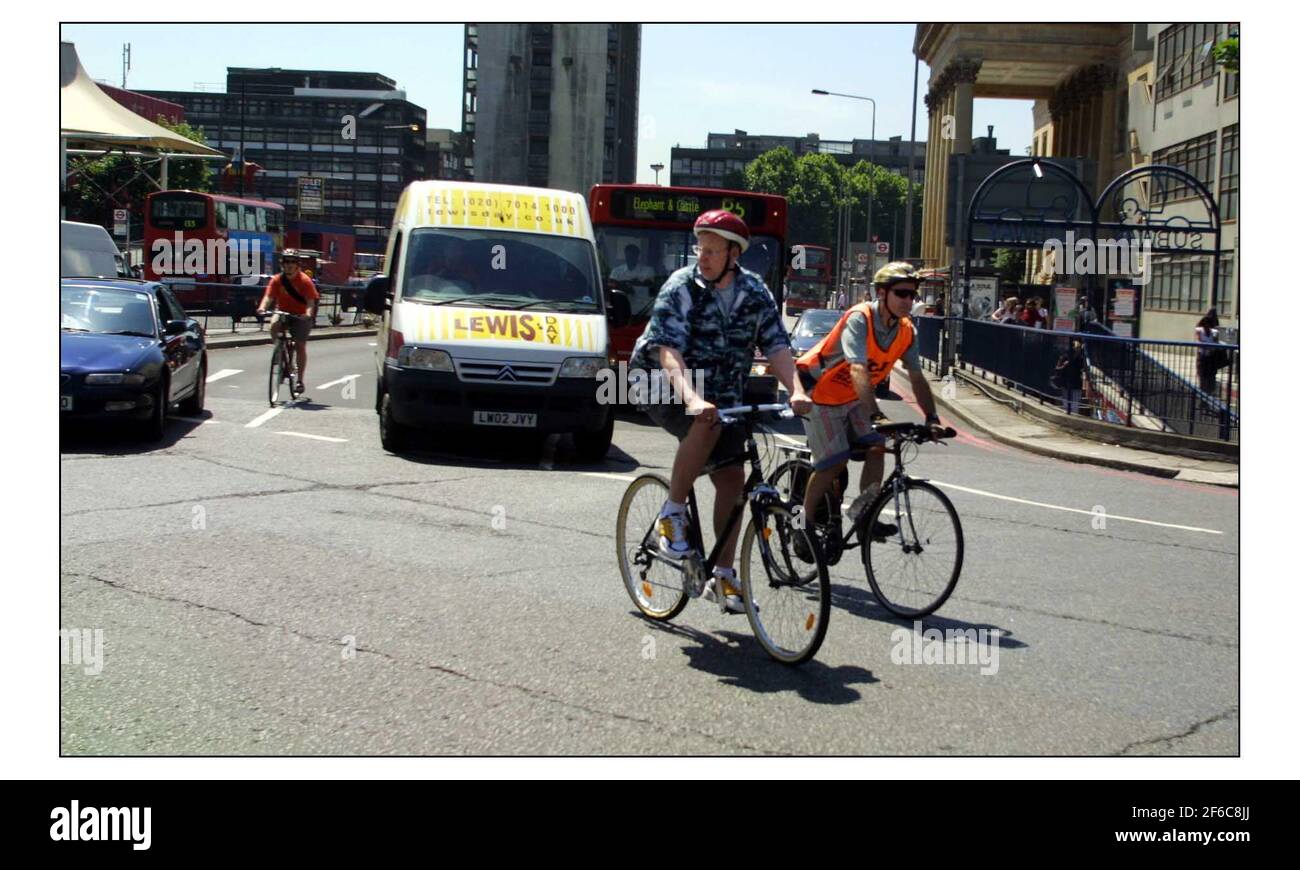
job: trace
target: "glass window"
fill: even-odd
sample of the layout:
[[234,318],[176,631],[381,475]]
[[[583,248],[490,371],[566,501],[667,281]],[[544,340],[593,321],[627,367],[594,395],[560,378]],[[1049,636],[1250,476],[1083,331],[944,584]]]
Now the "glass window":
[[[1153,153],[1152,163],[1173,166],[1184,170],[1193,175],[1209,189],[1213,189],[1215,164],[1216,133],[1209,133]],[[1157,190],[1152,193],[1152,203],[1166,203],[1194,197],[1196,193],[1189,183],[1172,180],[1164,191]]]
[[590,245],[582,239],[543,234],[461,229],[453,231],[422,228],[411,233],[402,286],[402,299],[440,303],[466,296],[490,296],[504,307],[525,306],[534,311],[563,310],[596,312],[600,310],[598,273]]
[[1211,23],[1191,23],[1178,25],[1168,28],[1160,34],[1157,55],[1157,81],[1155,99],[1159,101],[1214,76],[1217,71],[1211,48],[1218,37],[1219,24]]
[[1239,148],[1238,125],[1234,124],[1222,130],[1222,153],[1220,165],[1219,199],[1220,215],[1222,220],[1227,221],[1237,219],[1239,189]]
[[256,231],[260,233],[267,233],[267,211],[265,207],[259,207],[255,208]]

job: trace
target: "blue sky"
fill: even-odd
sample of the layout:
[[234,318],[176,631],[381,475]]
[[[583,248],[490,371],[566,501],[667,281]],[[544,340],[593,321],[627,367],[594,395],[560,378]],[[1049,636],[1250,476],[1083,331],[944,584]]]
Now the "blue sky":
[[[643,25],[638,160],[638,181],[653,181],[652,162],[668,164],[671,146],[704,147],[708,133],[743,129],[753,133],[797,135],[815,132],[828,139],[867,138],[872,127],[869,102],[811,95],[812,88],[874,97],[877,106],[876,137],[909,136],[913,66],[911,25],[754,25]],[[462,27],[458,25],[64,25],[61,38],[75,43],[84,67],[92,77],[120,85],[122,44],[133,44],[128,88],[190,90],[204,82],[210,90],[223,90],[226,66],[268,66],[376,71],[395,79],[411,101],[427,109],[429,126],[459,129]],[[973,122],[976,136],[992,123],[1000,146],[1022,155],[1032,139],[1031,103],[1024,101],[976,100]],[[926,138],[926,109],[918,102],[917,138]],[[930,71],[921,65],[922,94]]]

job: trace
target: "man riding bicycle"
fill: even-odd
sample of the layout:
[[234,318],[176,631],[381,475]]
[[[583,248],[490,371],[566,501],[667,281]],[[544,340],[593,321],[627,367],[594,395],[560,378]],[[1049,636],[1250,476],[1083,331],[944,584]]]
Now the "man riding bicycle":
[[[926,423],[937,436],[942,430],[931,390],[921,368],[915,330],[909,315],[918,291],[918,275],[909,262],[890,262],[873,276],[878,299],[852,306],[825,337],[796,361],[800,377],[814,404],[804,423],[814,468],[804,496],[804,516],[812,518],[830,486],[845,471],[853,446],[868,448],[859,486],[860,494],[849,509],[854,524],[872,500],[883,479],[885,437],[874,428],[891,423],[877,405],[876,387],[887,383],[894,364],[901,360],[908,373],[913,392],[926,415]],[[876,538],[889,537],[898,531],[892,524],[877,522],[871,533]]]
[[[278,340],[283,332],[285,319],[289,322],[291,333],[297,352],[297,367],[300,389],[305,383],[305,372],[307,364],[307,342],[315,317],[320,295],[313,281],[301,270],[301,254],[293,249],[287,249],[280,254],[281,272],[269,281],[263,298],[257,308],[258,316],[264,315],[269,307],[277,311],[270,328],[273,339]],[[296,316],[283,319],[281,312]]]
[[[718,408],[740,404],[756,346],[761,347],[780,383],[789,391],[794,412],[805,413],[812,405],[797,380],[787,334],[771,294],[759,274],[739,267],[739,257],[749,248],[750,234],[744,220],[720,208],[703,213],[694,224],[697,264],[674,271],[659,291],[649,322],[632,351],[631,367],[659,370],[671,384],[677,402],[650,405],[647,410],[653,420],[679,439],[671,476],[669,496],[661,511],[658,528],[660,553],[671,559],[684,559],[692,553],[686,535],[685,502],[696,478],[708,463],[741,458],[744,436],[736,427],[723,427],[718,420]],[[739,528],[735,527],[719,552],[716,568],[703,593],[710,601],[723,594],[727,612],[744,613],[742,593],[732,566]],[[714,530],[720,534],[744,488],[744,473],[739,461],[714,471],[710,476],[715,489]],[[694,376],[702,376],[703,392],[695,392]]]

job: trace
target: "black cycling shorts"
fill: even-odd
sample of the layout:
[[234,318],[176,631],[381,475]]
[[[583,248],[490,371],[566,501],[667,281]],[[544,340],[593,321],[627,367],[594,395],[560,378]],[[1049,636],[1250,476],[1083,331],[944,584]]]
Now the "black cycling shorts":
[[[646,413],[650,418],[680,441],[684,440],[696,418],[685,413],[685,404],[675,403],[646,405]],[[743,458],[745,454],[745,438],[744,427],[738,424],[723,426],[723,431],[709,457],[710,464]]]

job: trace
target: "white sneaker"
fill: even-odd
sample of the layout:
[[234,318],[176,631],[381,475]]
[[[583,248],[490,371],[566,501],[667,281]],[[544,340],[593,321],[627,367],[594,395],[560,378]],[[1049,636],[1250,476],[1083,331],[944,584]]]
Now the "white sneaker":
[[706,582],[702,595],[707,600],[717,602],[717,585],[722,584],[722,591],[725,597],[725,608],[727,612],[740,614],[746,611],[739,582],[735,577],[716,574]]
[[675,513],[665,516],[661,516],[658,522],[659,541],[658,543],[660,554],[672,559],[681,559],[688,555],[691,549],[686,537],[686,530],[687,520],[684,513]]

